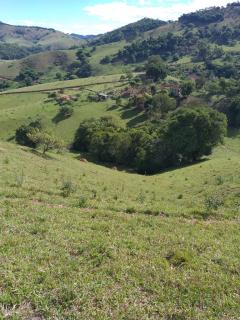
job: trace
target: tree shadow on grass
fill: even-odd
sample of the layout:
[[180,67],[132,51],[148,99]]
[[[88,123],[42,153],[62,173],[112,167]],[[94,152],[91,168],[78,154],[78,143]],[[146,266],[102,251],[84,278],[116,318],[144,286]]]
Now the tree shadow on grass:
[[41,152],[35,149],[23,149],[23,151],[32,153],[33,154],[43,159],[48,160],[56,160],[55,158],[45,153],[44,155],[42,152]]
[[147,116],[144,112],[140,111],[136,108],[135,107],[131,108],[127,108],[127,110],[126,107],[121,109],[123,109],[122,115],[121,113],[121,118],[125,120],[129,120],[127,123],[128,127],[133,127],[147,120]]
[[139,115],[139,113],[140,113],[138,109],[134,108],[124,108],[122,114],[121,113],[121,118],[125,120],[134,118],[135,117]]
[[113,111],[118,109],[120,107],[116,105],[113,105],[109,107],[108,106],[107,111]]
[[193,162],[180,165],[176,166],[169,167],[161,170],[161,171],[154,173],[150,174],[146,174],[150,176],[166,173],[169,172],[173,172],[178,170],[181,169],[192,167],[193,167],[200,164],[208,161],[210,160],[212,160],[206,157],[203,158],[199,160],[197,160]]
[[69,117],[64,116],[63,114],[59,112],[59,113],[54,116],[54,118],[52,118],[52,122],[56,124],[58,124],[60,122],[65,120],[69,118]]
[[134,127],[141,123],[142,123],[147,120],[147,118],[146,114],[141,114],[136,117],[127,122],[127,126],[130,127]]
[[231,128],[228,130],[227,137],[230,138],[239,138],[240,136],[240,129],[236,128]]
[[15,140],[15,136],[10,136],[7,140],[7,142],[11,142]]

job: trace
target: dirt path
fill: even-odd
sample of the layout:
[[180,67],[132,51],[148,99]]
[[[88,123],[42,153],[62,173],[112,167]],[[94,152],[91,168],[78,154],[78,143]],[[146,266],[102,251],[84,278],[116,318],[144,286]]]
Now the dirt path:
[[128,82],[124,80],[116,80],[114,81],[109,81],[93,83],[80,85],[70,86],[65,86],[53,88],[43,89],[33,90],[25,91],[27,90],[11,91],[7,92],[9,91],[0,92],[0,95],[8,95],[25,94],[38,93],[42,92],[46,92],[56,91],[64,89],[84,89],[87,87],[95,86],[97,85],[108,84],[121,83],[123,84]]

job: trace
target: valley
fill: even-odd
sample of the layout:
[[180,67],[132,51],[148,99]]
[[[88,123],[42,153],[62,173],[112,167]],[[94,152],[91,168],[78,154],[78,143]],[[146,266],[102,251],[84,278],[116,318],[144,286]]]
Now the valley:
[[145,18],[110,32],[86,37],[76,34],[67,34],[51,29],[0,24],[0,153],[0,319],[23,320],[67,319],[184,320],[238,320],[240,312],[239,298],[240,260],[239,248],[240,242],[239,224],[240,210],[240,64],[240,3],[236,2],[223,7],[214,7],[183,15],[176,21]]

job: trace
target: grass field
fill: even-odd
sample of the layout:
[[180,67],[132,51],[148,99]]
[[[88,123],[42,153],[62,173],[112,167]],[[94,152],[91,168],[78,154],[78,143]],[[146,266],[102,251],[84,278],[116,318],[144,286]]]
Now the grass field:
[[[49,83],[39,84],[27,87],[15,89],[16,90],[8,90],[8,92],[29,92],[41,90],[51,90],[68,87],[79,86],[85,86],[89,85],[90,86],[103,83],[109,83],[119,81],[122,74],[116,74],[112,75],[107,75],[85,78],[81,78],[73,80],[59,81],[57,81]],[[0,93],[0,95],[3,94],[5,93]]]
[[[3,319],[184,319],[239,319],[239,247],[240,243],[239,228],[239,184],[240,180],[239,159],[240,141],[237,135],[226,140],[225,146],[217,148],[211,159],[195,165],[153,176],[143,176],[79,161],[77,154],[51,154],[43,158],[40,153],[4,142],[0,142],[0,220],[1,240],[0,313]],[[221,199],[218,209],[211,211],[206,205],[206,199]],[[71,193],[63,193],[65,185],[71,185]]]
[[[56,73],[59,72],[65,75],[66,73],[66,65],[70,65],[72,62],[76,61],[76,54],[77,49],[67,50],[49,51],[43,52],[36,54],[31,55],[23,59],[18,60],[8,61],[4,60],[0,61],[0,76],[7,77],[14,80],[22,69],[29,67],[38,72],[44,73],[44,75],[40,77],[40,81],[44,83],[56,81]],[[108,75],[124,73],[132,66],[124,66],[123,64],[119,64],[111,65],[113,64],[104,65],[100,64],[100,60],[107,55],[112,55],[116,53],[123,48],[126,43],[124,41],[116,43],[96,47],[96,52],[91,53],[90,62],[93,72],[94,76],[104,75]],[[58,63],[59,57],[62,53],[66,55],[65,66]]]
[[[129,109],[113,107],[114,101],[111,99],[101,102],[89,102],[88,97],[89,94],[94,94],[85,89],[95,90],[97,92],[107,92],[115,90],[121,90],[124,84],[120,83],[107,83],[113,81],[118,81],[121,75],[114,75],[112,76],[106,76],[94,77],[86,79],[80,79],[39,85],[13,90],[16,93],[12,95],[0,95],[0,109],[1,113],[0,126],[0,139],[7,140],[14,136],[16,130],[20,125],[30,123],[32,120],[41,119],[45,127],[52,130],[59,135],[68,143],[72,142],[73,136],[81,121],[93,117],[97,118],[106,115],[110,115],[115,116],[120,119],[125,123],[132,125],[142,121],[143,115],[135,110]],[[78,100],[73,103],[74,111],[74,116],[57,123],[54,122],[54,118],[57,114],[59,110],[59,105],[54,101],[48,98],[48,94],[44,92],[40,93],[31,91],[59,88],[63,88],[67,86],[82,86],[86,86],[86,88],[72,90],[74,89],[65,90],[65,94],[69,94],[74,96],[78,96]],[[24,94],[18,94],[18,92],[28,92]]]
[[[240,312],[239,302],[240,238],[239,234],[240,192],[240,132],[231,132],[224,145],[216,148],[212,156],[197,164],[151,176],[139,175],[120,168],[81,161],[82,155],[65,152],[61,154],[49,153],[44,157],[40,152],[3,141],[12,137],[17,126],[41,116],[46,127],[50,128],[69,143],[79,123],[86,118],[112,114],[125,122],[136,120],[140,116],[122,108],[112,108],[112,100],[92,104],[86,101],[87,91],[65,91],[70,94],[80,93],[79,99],[74,104],[74,116],[55,125],[52,120],[59,108],[43,93],[4,95],[0,97],[1,118],[0,123],[0,265],[0,319],[26,320],[65,319],[111,319],[216,320],[238,320]],[[89,79],[96,90],[113,90],[114,84],[97,85],[99,78]],[[56,88],[60,83],[52,83],[51,87]],[[74,85],[84,80],[73,80]]]

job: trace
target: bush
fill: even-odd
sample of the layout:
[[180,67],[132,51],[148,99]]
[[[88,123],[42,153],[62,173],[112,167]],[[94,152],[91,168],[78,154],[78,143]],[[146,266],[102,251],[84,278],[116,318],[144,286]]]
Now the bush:
[[224,203],[222,198],[218,196],[214,195],[210,196],[207,196],[205,199],[205,203],[204,201],[206,211],[208,212],[206,213],[210,213],[216,210],[221,206],[224,204],[222,203]]
[[72,181],[69,179],[70,180],[63,181],[62,188],[61,187],[62,192],[62,196],[65,197],[69,197],[72,193],[76,192],[76,188]]
[[194,82],[192,81],[184,81],[181,85],[181,92],[184,97],[185,97],[189,96],[192,92],[194,88]]
[[73,115],[74,111],[73,107],[68,105],[66,105],[61,107],[60,107],[59,111],[59,115],[63,118],[65,119],[71,117]]
[[87,197],[86,199],[83,195],[82,198],[81,196],[78,203],[78,207],[81,208],[86,208],[87,206]]
[[36,142],[29,138],[29,134],[33,133],[33,131],[37,129],[40,130],[42,129],[42,126],[40,121],[38,120],[35,121],[30,123],[30,124],[21,126],[16,130],[15,137],[16,142],[21,145],[27,146],[32,148],[36,148]]
[[166,66],[159,56],[153,56],[151,57],[150,57],[147,64],[146,65],[146,77],[149,79],[151,79],[156,82],[156,81],[165,79],[165,78],[167,75],[167,70]]
[[42,149],[42,153],[45,154],[47,151],[56,149],[60,150],[63,146],[63,141],[57,137],[52,134],[48,132],[40,131],[37,128],[30,133],[28,134],[28,138],[34,143]]

